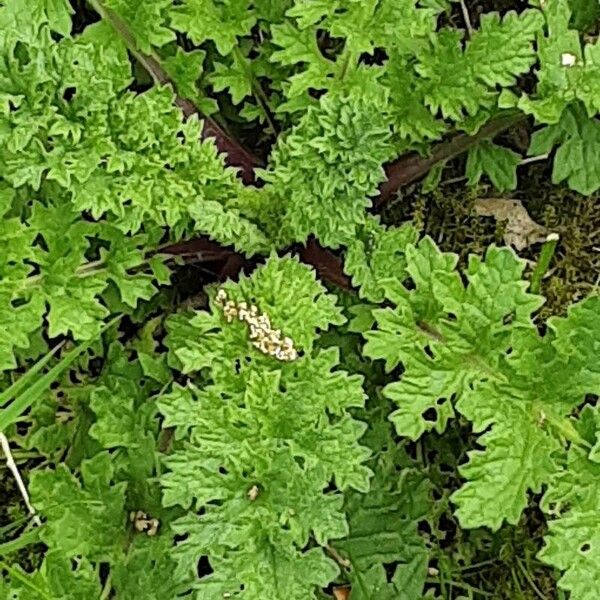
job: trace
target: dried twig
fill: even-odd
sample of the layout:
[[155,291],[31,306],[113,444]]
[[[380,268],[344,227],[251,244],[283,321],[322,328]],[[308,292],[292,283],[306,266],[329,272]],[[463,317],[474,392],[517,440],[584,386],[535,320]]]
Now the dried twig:
[[550,155],[549,153],[545,153],[545,154],[528,157],[520,161],[519,165],[522,166],[536,162],[541,161],[548,159]]
[[42,524],[40,519],[30,501],[28,492],[12,455],[7,437],[4,433],[0,433],[0,445],[5,456],[8,469],[10,470],[15,478],[18,487],[27,508],[32,517],[35,524],[41,526]]
[[346,569],[350,569],[352,565],[351,561],[341,556],[334,547],[329,544],[325,546],[325,549],[330,556],[342,567]]
[[468,9],[466,5],[464,0],[460,0],[460,4],[467,31],[468,31],[469,37],[471,37],[473,33],[473,30]]

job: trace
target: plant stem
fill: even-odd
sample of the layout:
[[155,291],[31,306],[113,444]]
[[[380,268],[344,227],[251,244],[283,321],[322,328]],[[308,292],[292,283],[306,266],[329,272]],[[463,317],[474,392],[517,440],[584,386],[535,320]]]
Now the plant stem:
[[462,154],[480,142],[493,137],[527,118],[524,114],[511,111],[487,123],[473,136],[464,133],[458,134],[446,141],[436,145],[428,157],[423,157],[415,153],[408,154],[389,164],[386,168],[387,180],[380,187],[380,196],[374,201],[377,208],[390,199],[399,188],[414,182],[424,177],[431,168],[441,162],[450,160]]
[[0,556],[4,556],[22,549],[39,541],[39,529],[35,529],[28,532],[24,533],[14,540],[13,540],[0,544]]
[[[452,581],[447,582],[454,587],[467,591],[471,593],[478,594],[484,597],[494,598],[493,594],[477,588],[468,584],[460,582]],[[435,578],[427,578],[427,583],[439,584],[439,581]]]
[[[181,96],[177,95],[175,102],[186,118],[196,114],[202,116],[204,123],[202,138],[213,137],[219,151],[225,154],[229,165],[240,168],[240,174],[244,183],[251,183],[254,179],[254,167],[260,165],[261,161],[245,149],[236,139],[229,135],[212,119],[202,115],[197,106],[190,100]],[[103,20],[107,22],[123,40],[128,49],[149,74],[155,82],[161,85],[170,85],[176,91],[176,87],[161,64],[158,55],[147,55],[141,52],[137,46],[135,39],[128,26],[119,15],[104,6],[100,0],[87,0]]]
[[325,548],[328,554],[342,567],[346,569],[351,568],[352,564],[350,560],[346,559],[339,554],[335,548],[328,544]]
[[520,161],[519,165],[522,166],[536,162],[548,159],[550,155],[551,154],[547,153],[545,154],[539,155],[526,158]]
[[112,590],[111,574],[109,573],[108,575],[100,596],[99,600],[107,600]]
[[559,235],[555,233],[551,233],[546,239],[541,250],[539,259],[535,267],[531,277],[530,292],[537,295],[540,291],[541,283],[548,269],[554,255],[557,244],[559,240]]
[[[100,260],[90,261],[79,266],[75,272],[75,277],[82,278],[93,276],[104,271],[107,265],[105,261],[101,259]],[[151,258],[160,257],[166,262],[182,255],[174,255],[164,252],[160,252],[162,247],[157,249],[154,253],[150,253],[146,258],[133,268],[139,268],[147,265]],[[38,284],[43,278],[43,273],[30,276],[21,281],[21,290],[30,288]]]
[[469,37],[471,37],[473,33],[473,29],[470,18],[469,12],[464,0],[460,0],[460,3],[463,16],[465,23],[465,24]]
[[24,585],[35,592],[41,598],[45,600],[54,600],[49,596],[41,589],[36,586],[29,577],[28,577],[21,571],[16,569],[2,561],[0,561],[0,570],[4,570],[9,573],[10,576],[16,580],[20,581]]
[[523,564],[519,557],[517,557],[517,564],[526,580],[534,592],[541,600],[545,600],[545,596],[537,586],[535,582]]
[[273,117],[273,111],[272,111],[267,97],[264,92],[260,83],[256,78],[253,71],[249,66],[247,60],[240,51],[239,47],[235,46],[233,52],[236,59],[243,67],[246,76],[250,82],[255,98],[268,123],[274,134],[278,134],[278,128]]

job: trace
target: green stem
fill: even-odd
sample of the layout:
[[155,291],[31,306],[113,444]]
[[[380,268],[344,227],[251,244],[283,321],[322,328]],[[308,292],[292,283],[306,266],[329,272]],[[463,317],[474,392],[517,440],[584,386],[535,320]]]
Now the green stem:
[[[473,594],[478,594],[484,597],[494,598],[494,594],[485,591],[465,583],[453,581],[448,581],[448,583],[454,587],[467,591]],[[439,581],[435,578],[426,578],[427,583],[439,584]]]
[[235,58],[243,68],[247,78],[250,82],[254,96],[264,116],[273,132],[276,134],[278,133],[278,127],[277,127],[273,117],[273,112],[271,108],[267,97],[264,92],[260,83],[256,78],[246,59],[241,52],[238,46],[233,47],[233,53]]
[[29,577],[28,578],[25,574],[2,561],[0,561],[0,570],[4,570],[9,573],[10,576],[16,580],[19,580],[20,582],[46,600],[52,600],[54,599],[47,595],[44,591],[33,584]]
[[554,256],[559,237],[557,233],[551,233],[547,238],[541,249],[540,256],[531,277],[530,292],[534,294],[539,293],[542,281]]
[[340,60],[341,68],[339,75],[340,81],[344,81],[349,69],[350,64],[353,59],[354,55],[351,51],[346,48],[343,53],[339,60]]
[[545,600],[545,596],[537,586],[535,582],[523,564],[521,560],[517,557],[517,565],[521,571],[524,577],[534,592],[541,600]]
[[496,564],[497,560],[495,559],[489,559],[491,560],[482,561],[478,563],[474,563],[461,568],[460,569],[461,572],[463,572],[475,569],[479,569],[482,567],[487,566],[492,564]]
[[[96,275],[106,270],[108,264],[103,260],[95,260],[83,264],[75,270],[74,276],[78,278],[84,278]],[[43,272],[35,275],[28,277],[21,281],[19,291],[25,291],[37,286],[42,282],[44,276]],[[160,247],[156,253],[151,254],[133,268],[138,269],[147,265],[152,258],[158,257],[166,261],[176,258],[174,254],[160,253]]]
[[[16,462],[26,461],[32,459],[39,458],[40,454],[36,452],[32,451],[15,451],[11,453],[13,458]],[[0,469],[4,469],[6,465],[0,465]]]
[[111,574],[109,573],[104,586],[100,595],[99,600],[107,600],[112,590]]
[[39,528],[36,528],[24,533],[16,539],[0,544],[0,556],[4,556],[22,549],[39,541]]

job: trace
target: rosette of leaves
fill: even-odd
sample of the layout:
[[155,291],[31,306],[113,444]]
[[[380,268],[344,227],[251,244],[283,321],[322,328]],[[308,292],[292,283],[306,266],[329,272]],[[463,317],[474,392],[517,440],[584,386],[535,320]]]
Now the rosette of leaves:
[[[245,234],[251,234],[245,251],[254,252],[262,245],[260,233],[238,215],[237,223],[231,222],[237,211],[227,212],[227,204],[241,187],[233,169],[226,169],[211,140],[199,141],[201,126],[195,117],[184,122],[180,109],[173,104],[174,96],[170,90],[156,86],[145,93],[137,94],[127,89],[132,81],[130,61],[125,46],[105,23],[90,25],[82,34],[70,37],[68,27],[59,31],[63,35],[56,42],[50,33],[58,28],[49,12],[39,0],[26,0],[25,4],[34,15],[33,27],[20,27],[24,9],[22,2],[11,0],[0,11],[4,31],[1,45],[0,82],[4,109],[1,115],[0,141],[4,148],[0,164],[3,178],[10,186],[44,192],[50,182],[54,183],[54,196],[68,200],[77,210],[88,211],[96,219],[107,217],[124,232],[136,232],[151,225],[168,226],[178,235],[191,230],[209,232],[217,241],[244,245]],[[26,52],[16,51],[24,45]]]
[[159,285],[169,283],[169,272],[156,252],[160,243],[203,231],[222,243],[230,243],[249,253],[267,251],[270,246],[260,228],[232,205],[242,188],[233,169],[226,169],[212,141],[200,142],[201,125],[196,118],[185,122],[168,89],[156,87],[141,95],[129,91],[132,67],[125,47],[104,23],[98,23],[71,37],[71,12],[68,2],[48,3],[40,0],[9,0],[0,6],[0,178],[0,248],[5,259],[0,267],[0,317],[13,333],[0,341],[0,369],[16,367],[15,352],[28,351],[31,337],[47,325],[48,336],[71,335],[77,340],[93,338],[110,312],[135,312],[140,302],[154,297]]
[[383,283],[388,307],[373,310],[375,326],[365,333],[365,355],[385,361],[388,370],[402,366],[401,378],[385,386],[384,394],[398,406],[390,417],[398,433],[415,440],[432,428],[441,433],[457,412],[470,421],[482,447],[469,453],[470,461],[459,470],[467,482],[452,496],[460,523],[465,527],[487,526],[496,530],[504,520],[514,524],[527,504],[527,491],[537,492],[555,476],[558,468],[557,459],[567,443],[580,440],[568,416],[586,399],[586,394],[599,393],[597,354],[599,345],[600,298],[594,296],[571,307],[568,317],[551,319],[543,336],[530,319],[542,302],[542,298],[527,292],[528,283],[522,279],[524,266],[511,249],[490,247],[483,259],[472,255],[462,277],[456,268],[457,256],[440,252],[431,240],[427,238],[406,247],[406,276],[403,284],[389,280]]
[[353,239],[357,229],[366,219],[365,209],[371,206],[371,197],[377,194],[378,185],[386,178],[382,165],[394,155],[389,119],[386,113],[386,92],[365,72],[365,78],[374,84],[359,88],[350,87],[324,95],[317,106],[309,108],[298,124],[279,140],[272,153],[268,168],[259,173],[269,185],[262,189],[264,200],[263,219],[273,239],[283,246],[295,241],[304,242],[312,233],[326,246],[336,247]]
[[211,301],[211,310],[176,315],[167,320],[169,354],[172,365],[191,377],[186,385],[176,385],[159,403],[165,426],[175,428],[173,449],[165,458],[167,472],[162,479],[165,506],[182,506],[188,514],[172,524],[182,540],[173,550],[181,577],[196,572],[200,558],[208,559],[212,572],[202,577],[198,585],[202,599],[229,597],[299,599],[314,598],[317,588],[325,586],[339,574],[337,564],[323,552],[329,540],[344,537],[349,531],[343,508],[343,490],[368,490],[370,471],[365,464],[370,451],[358,443],[367,426],[351,417],[348,409],[364,406],[365,397],[359,375],[350,375],[339,369],[339,351],[335,348],[315,349],[318,332],[344,320],[334,298],[316,281],[314,272],[292,259],[271,257],[265,266],[256,270],[251,277],[224,286],[231,301],[253,304],[269,316],[271,324],[293,340],[299,355],[294,361],[281,361],[251,346],[247,324],[241,320],[227,321],[220,307]]

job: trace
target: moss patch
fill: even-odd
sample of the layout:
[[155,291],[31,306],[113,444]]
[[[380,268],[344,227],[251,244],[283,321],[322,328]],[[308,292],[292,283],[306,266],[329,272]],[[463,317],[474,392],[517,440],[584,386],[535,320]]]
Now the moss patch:
[[[520,189],[503,196],[520,200],[535,221],[561,236],[548,274],[544,279],[541,291],[548,301],[538,314],[541,320],[551,315],[564,314],[569,304],[590,294],[598,284],[600,276],[600,192],[587,198],[562,186],[552,186],[547,165],[534,165],[520,173]],[[492,217],[481,217],[475,213],[474,202],[477,198],[500,197],[493,189],[484,187],[471,188],[459,183],[442,184],[433,192],[423,193],[420,185],[411,186],[401,191],[396,199],[390,202],[382,212],[382,221],[390,226],[410,221],[424,234],[430,235],[443,250],[457,253],[463,265],[470,253],[482,254],[491,243],[503,245],[503,223],[496,223]],[[538,259],[541,245],[537,244],[521,252],[521,256],[534,264]]]

